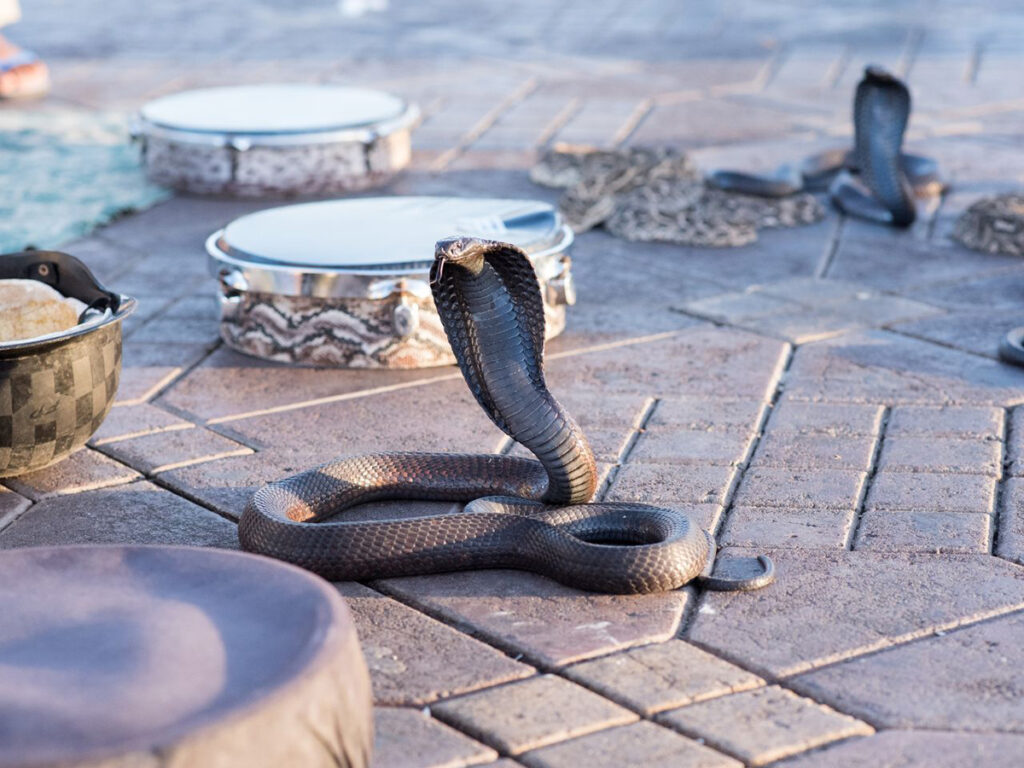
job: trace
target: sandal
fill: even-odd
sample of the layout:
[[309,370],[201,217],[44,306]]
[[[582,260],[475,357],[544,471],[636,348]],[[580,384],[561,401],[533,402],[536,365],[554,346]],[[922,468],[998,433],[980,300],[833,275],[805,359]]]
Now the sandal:
[[50,89],[50,81],[48,69],[43,61],[33,52],[21,48],[10,55],[0,58],[0,100],[6,100],[36,98],[46,95]]

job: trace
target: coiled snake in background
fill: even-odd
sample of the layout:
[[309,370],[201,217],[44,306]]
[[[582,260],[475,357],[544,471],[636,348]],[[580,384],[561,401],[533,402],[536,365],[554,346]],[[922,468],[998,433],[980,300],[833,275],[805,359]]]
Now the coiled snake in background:
[[709,175],[708,183],[721,189],[742,194],[775,198],[784,198],[799,192],[827,187],[833,204],[846,214],[882,224],[906,228],[916,219],[915,197],[933,197],[942,194],[945,189],[936,161],[930,158],[903,152],[902,146],[911,111],[911,96],[908,88],[901,80],[879,67],[868,65],[855,91],[853,108],[854,146],[851,151],[831,150],[813,155],[796,167],[783,165],[772,174],[762,175],[740,171],[720,170]]
[[[544,316],[540,288],[531,263],[520,249],[502,243],[463,238],[438,242],[430,279],[437,310],[468,386],[493,423],[536,455],[537,460],[498,455],[386,452],[348,458],[264,486],[252,497],[239,523],[242,548],[291,562],[331,580],[363,580],[482,568],[514,568],[535,571],[577,588],[612,593],[641,593],[674,589],[698,577],[706,588],[754,589],[772,582],[772,562],[762,555],[758,576],[730,579],[709,576],[717,552],[713,538],[683,513],[639,503],[590,503],[598,485],[595,460],[583,433],[546,388],[543,370]],[[371,522],[340,519],[343,510],[370,501],[403,499],[470,502],[461,513]]]

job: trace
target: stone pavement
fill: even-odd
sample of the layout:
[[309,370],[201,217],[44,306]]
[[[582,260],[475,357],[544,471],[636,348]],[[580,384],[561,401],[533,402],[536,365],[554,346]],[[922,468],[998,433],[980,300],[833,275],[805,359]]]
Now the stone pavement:
[[[849,101],[863,64],[881,62],[909,79],[916,101],[909,147],[938,158],[953,187],[907,233],[881,229],[834,214],[813,227],[764,233],[755,245],[727,251],[624,243],[598,231],[580,237],[573,251],[580,298],[564,335],[548,345],[549,384],[590,435],[603,467],[603,498],[659,503],[690,511],[734,553],[770,552],[779,568],[777,584],[753,594],[680,592],[636,597],[588,595],[523,572],[493,571],[338,585],[356,615],[376,691],[379,766],[730,766],[1021,765],[1024,731],[1024,372],[995,361],[997,337],[1024,319],[1024,264],[959,248],[948,237],[955,217],[978,196],[1023,185],[1022,11],[1013,3],[729,3],[597,0],[514,4],[410,3],[358,16],[359,2],[183,2],[167,4],[28,2],[19,39],[49,55],[57,77],[53,104],[124,111],[157,94],[203,84],[289,79],[354,82],[386,87],[423,105],[413,169],[385,192],[554,197],[525,177],[537,148],[556,141],[598,144],[670,143],[687,148],[704,168],[725,163],[761,169],[850,141]],[[515,449],[480,413],[454,368],[392,373],[295,369],[244,358],[222,347],[201,242],[212,230],[258,204],[178,197],[67,245],[114,287],[139,298],[141,310],[126,323],[125,367],[117,405],[88,448],[52,469],[9,481],[0,498],[0,548],[87,540],[235,545],[234,521],[255,486],[343,454],[388,449],[503,451]]]

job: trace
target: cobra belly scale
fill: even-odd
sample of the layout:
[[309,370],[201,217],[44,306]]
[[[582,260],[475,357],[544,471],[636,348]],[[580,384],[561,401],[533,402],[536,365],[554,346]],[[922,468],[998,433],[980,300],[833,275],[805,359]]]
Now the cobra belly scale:
[[[590,503],[597,485],[594,457],[581,430],[546,388],[543,371],[544,311],[537,280],[525,253],[507,244],[465,238],[439,242],[431,275],[434,298],[461,371],[479,404],[498,427],[532,451],[538,460],[492,455],[386,452],[348,458],[261,487],[251,499],[240,521],[239,535],[243,548],[295,563],[332,580],[362,580],[481,568],[519,568],[541,573],[578,588],[615,593],[637,593],[674,589],[705,573],[714,558],[714,540],[682,513],[641,504]],[[469,502],[461,513],[380,521],[344,520],[344,509],[376,500],[430,500]]]

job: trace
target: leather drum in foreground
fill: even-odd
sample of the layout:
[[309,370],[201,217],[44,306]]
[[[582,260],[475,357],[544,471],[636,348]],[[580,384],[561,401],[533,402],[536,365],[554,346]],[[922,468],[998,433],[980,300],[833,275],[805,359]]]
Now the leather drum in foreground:
[[[673,589],[709,573],[716,553],[713,538],[683,513],[642,504],[591,502],[598,486],[595,459],[580,428],[547,389],[543,372],[544,310],[538,279],[525,252],[507,243],[459,238],[438,242],[431,277],[434,300],[457,361],[471,392],[492,421],[536,456],[536,461],[503,455],[435,454],[395,452],[345,458],[258,489],[242,516],[238,533],[244,548],[293,562],[333,580],[361,580],[469,569],[510,567],[538,572],[580,589],[617,593],[640,593]],[[344,519],[343,510],[365,502],[403,499],[470,502],[461,513],[370,522]],[[713,588],[752,589],[771,581],[771,562],[762,557],[759,576],[735,580],[713,578],[705,583]]]
[[45,251],[30,251],[0,255],[0,278],[36,279],[95,309],[95,318],[68,330],[29,340],[0,343],[0,477],[10,477],[41,469],[62,459],[85,444],[107,415],[118,390],[122,352],[121,321],[134,310],[135,300],[106,290],[80,261],[67,254]]
[[334,588],[308,573],[280,563],[237,552],[186,547],[78,546],[11,550],[0,555],[0,767],[23,768],[60,765],[64,768],[198,768],[367,767],[372,739],[371,702],[368,675],[348,610]]

